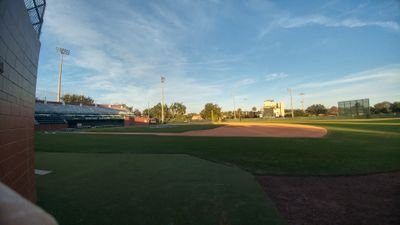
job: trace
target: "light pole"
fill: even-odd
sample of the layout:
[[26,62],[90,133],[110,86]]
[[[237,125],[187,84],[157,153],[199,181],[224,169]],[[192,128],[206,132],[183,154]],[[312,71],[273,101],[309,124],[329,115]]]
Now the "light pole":
[[162,97],[161,102],[161,121],[163,125],[164,123],[164,89],[165,77],[161,76],[161,90],[162,94],[161,92],[162,96],[160,97]]
[[235,96],[234,96],[232,91],[231,90],[231,95],[233,102],[233,114],[235,120],[236,118],[236,109]]
[[301,99],[302,110],[304,113],[304,93],[300,93]]
[[60,63],[59,74],[58,83],[58,87],[57,102],[60,102],[61,98],[61,84],[62,74],[63,58],[64,55],[68,55],[70,54],[70,50],[64,49],[66,48],[61,48],[57,47],[56,49],[59,54],[60,52]]
[[[243,102],[242,106],[244,106],[242,110],[242,113],[244,108],[245,108],[245,101],[247,101],[247,97],[243,98],[242,99],[242,104]],[[246,111],[244,111],[245,113],[245,118],[247,114],[246,115]],[[240,120],[241,118],[241,113],[240,115]]]
[[293,119],[294,117],[293,105],[292,100],[292,89],[290,88],[288,88],[288,91],[290,95],[290,99],[291,111],[291,115]]

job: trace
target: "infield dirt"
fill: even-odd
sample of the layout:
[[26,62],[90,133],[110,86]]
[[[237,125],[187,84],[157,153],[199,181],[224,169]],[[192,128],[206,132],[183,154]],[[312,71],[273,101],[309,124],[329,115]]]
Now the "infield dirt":
[[155,132],[79,132],[85,134],[105,134],[128,135],[145,135],[168,136],[195,136],[218,137],[275,137],[298,138],[320,138],[324,137],[327,133],[326,129],[321,127],[305,125],[289,124],[249,124],[231,123],[224,126],[218,127],[213,129],[201,130],[189,131],[181,133]]

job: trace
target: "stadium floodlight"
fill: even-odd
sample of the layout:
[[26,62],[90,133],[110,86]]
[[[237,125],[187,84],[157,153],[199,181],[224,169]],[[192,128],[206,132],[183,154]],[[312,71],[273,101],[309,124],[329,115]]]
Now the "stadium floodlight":
[[301,99],[302,110],[304,113],[304,93],[300,93]]
[[291,115],[293,119],[294,117],[293,105],[292,98],[292,90],[293,89],[289,88],[287,89],[290,95],[290,99],[291,111]]
[[235,120],[236,118],[236,107],[235,96],[233,95],[233,91],[231,91],[231,95],[233,102],[233,114]]
[[164,123],[164,86],[165,80],[166,80],[164,76],[161,76],[161,96],[162,94],[161,99],[161,119],[163,125]]
[[62,75],[63,59],[64,55],[70,55],[70,50],[63,48],[61,48],[57,47],[56,50],[60,55],[60,65],[59,72],[58,85],[57,102],[60,102],[61,100],[61,81]]

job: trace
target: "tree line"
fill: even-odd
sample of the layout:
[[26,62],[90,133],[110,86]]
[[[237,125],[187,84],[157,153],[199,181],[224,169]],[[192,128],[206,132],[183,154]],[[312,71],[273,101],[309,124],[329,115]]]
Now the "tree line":
[[[175,102],[170,105],[164,104],[163,111],[164,109],[164,117],[165,121],[184,121],[187,119],[186,114],[186,107],[183,103],[177,102]],[[154,106],[148,109],[146,109],[141,112],[137,109],[134,111],[134,115],[137,116],[144,116],[152,118],[157,118],[155,119],[161,120],[162,111],[162,107],[161,103],[159,103]]]
[[[257,118],[263,113],[254,106],[250,111],[243,111],[240,107],[234,111],[222,111],[222,108],[218,104],[210,103],[206,103],[200,113],[201,117],[206,120],[211,120],[216,121],[227,118],[226,119]],[[164,104],[164,117],[166,121],[181,121],[190,120],[193,114],[186,114],[186,106],[180,102],[175,102],[169,105]],[[334,106],[327,108],[321,104],[313,104],[304,110],[298,109],[293,109],[295,117],[326,115],[337,116],[338,114],[338,107]],[[383,101],[375,104],[374,106],[370,106],[370,114],[383,114],[400,113],[400,101],[396,101],[392,103],[387,101]],[[73,94],[66,94],[61,97],[61,100],[68,104],[94,104],[94,100],[88,96]],[[141,111],[137,109],[133,110],[133,114],[136,116],[147,116],[161,120],[161,102],[152,107]],[[291,109],[285,109],[285,117],[291,117]]]

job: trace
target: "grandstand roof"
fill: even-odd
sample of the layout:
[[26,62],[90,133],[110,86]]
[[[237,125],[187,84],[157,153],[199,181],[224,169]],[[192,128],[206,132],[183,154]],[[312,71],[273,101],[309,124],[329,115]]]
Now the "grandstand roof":
[[38,36],[38,38],[40,37],[43,21],[44,14],[46,6],[46,0],[24,0],[25,6],[26,8],[33,27],[35,30]]
[[64,104],[56,103],[50,103],[36,102],[35,107],[35,113],[38,114],[42,113],[43,114],[74,114],[107,115],[116,115],[127,112],[124,110],[119,110],[110,108],[106,108],[94,106],[81,105],[83,106],[77,105]]

